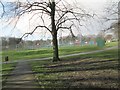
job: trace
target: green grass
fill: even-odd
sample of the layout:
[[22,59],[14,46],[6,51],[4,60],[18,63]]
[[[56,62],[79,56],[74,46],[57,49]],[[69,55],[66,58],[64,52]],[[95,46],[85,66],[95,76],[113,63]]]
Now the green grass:
[[29,50],[17,51],[13,50],[15,51],[4,51],[2,54],[3,58],[2,56],[3,60],[4,60],[5,55],[8,55],[9,56],[9,60],[20,60],[18,59],[22,60],[21,59],[25,60],[26,59],[39,58],[47,57],[52,56],[52,49],[50,48],[46,48],[48,49],[33,50]]
[[106,42],[106,47],[118,46],[118,42],[108,42],[107,44]]
[[[52,57],[53,52],[52,48],[42,48],[38,50],[26,50],[18,51],[14,50],[10,51],[12,50],[4,51],[2,53],[2,57],[3,55],[2,60],[3,62],[4,60],[4,58],[7,54],[9,56],[9,60],[12,60],[10,61],[15,60],[21,60],[32,59],[39,58]],[[88,45],[84,46],[71,46],[59,47],[59,54],[62,55],[72,54],[77,53],[90,51],[94,50],[98,50],[103,49],[108,47],[117,46],[117,42],[113,42],[109,43],[106,43],[106,46],[102,48],[100,48],[94,45],[92,46],[89,45],[88,47]]]
[[2,64],[2,81],[5,81],[8,76],[10,73],[15,67],[16,63],[4,63],[6,64]]
[[100,59],[104,58],[105,60],[105,58],[108,59],[108,58],[111,59],[117,58],[116,59],[118,58],[118,53],[119,55],[118,50],[119,49],[112,49],[114,50],[109,50],[102,52],[89,54],[78,55],[76,56],[70,56],[63,59],[67,59],[78,58],[100,58]]
[[72,54],[77,53],[90,51],[95,50],[97,50],[102,49],[96,46],[91,46],[85,45],[87,46],[71,46],[65,47],[61,47],[59,50],[60,55]]
[[32,68],[33,72],[35,72],[35,76],[38,80],[41,87],[39,88],[71,88],[73,87],[78,88],[76,87],[83,88],[117,88],[118,86],[118,50],[116,49],[112,49],[114,50],[110,50],[93,54],[81,55],[64,58],[63,58],[61,62],[51,62],[51,60],[39,61],[33,62],[29,64],[33,67]]

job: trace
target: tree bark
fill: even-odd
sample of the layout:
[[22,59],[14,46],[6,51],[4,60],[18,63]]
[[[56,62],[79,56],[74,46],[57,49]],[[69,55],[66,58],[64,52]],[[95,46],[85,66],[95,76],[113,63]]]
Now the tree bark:
[[58,47],[57,34],[56,33],[52,35],[53,39],[53,62],[58,61],[60,61],[59,56]]
[[52,33],[52,37],[53,41],[52,39],[53,45],[53,63],[55,61],[59,61],[60,59],[59,58],[58,45],[57,36],[57,32],[55,24],[55,2],[52,2],[51,5],[51,18],[52,30],[51,35]]

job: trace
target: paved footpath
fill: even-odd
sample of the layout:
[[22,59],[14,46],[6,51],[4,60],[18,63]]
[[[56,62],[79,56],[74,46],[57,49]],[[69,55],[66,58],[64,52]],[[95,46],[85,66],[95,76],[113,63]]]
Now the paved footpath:
[[[15,69],[12,71],[11,76],[10,75],[6,81],[5,86],[3,88],[25,88],[23,89],[28,88],[38,88],[39,86],[38,82],[37,81],[34,76],[30,66],[28,63],[29,62],[18,62],[18,63]],[[6,89],[8,90],[10,89]]]

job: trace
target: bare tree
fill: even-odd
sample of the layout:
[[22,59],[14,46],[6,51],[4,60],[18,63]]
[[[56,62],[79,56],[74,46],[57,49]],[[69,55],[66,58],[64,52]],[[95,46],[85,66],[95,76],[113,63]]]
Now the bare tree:
[[106,16],[102,17],[104,18],[106,22],[109,21],[113,20],[111,21],[117,21],[118,19],[118,5],[120,0],[115,0],[117,1],[111,0],[107,2],[106,5],[104,12],[105,11],[106,12]]
[[[53,61],[58,61],[60,60],[58,50],[58,45],[57,36],[58,30],[62,30],[67,29],[73,34],[71,28],[77,23],[77,25],[81,26],[81,20],[84,20],[86,18],[92,17],[94,16],[87,13],[86,12],[86,11],[80,8],[76,8],[71,5],[65,1],[63,0],[45,0],[27,0],[23,2],[18,1],[20,0],[13,2],[9,2],[12,7],[10,11],[12,12],[12,16],[14,12],[14,18],[17,18],[19,20],[21,16],[23,16],[25,14],[31,14],[31,18],[30,19],[34,18],[37,14],[38,18],[36,18],[41,20],[38,25],[36,23],[36,25],[32,32],[26,33],[21,37],[21,40],[24,36],[25,37],[29,35],[32,35],[37,29],[42,28],[46,29],[47,30],[51,33],[52,37],[53,47]],[[5,11],[4,7],[5,8],[4,4],[1,2],[0,2],[3,8],[3,12],[2,16],[4,16],[6,11]],[[44,18],[47,17],[47,20]],[[50,22],[50,24],[46,23],[49,22]],[[73,36],[75,35],[71,35]]]
[[[115,0],[117,1],[111,0],[107,3],[107,4],[105,8],[106,16],[105,16],[102,18],[106,21],[104,22],[113,22],[110,27],[109,27],[105,30],[109,31],[107,30],[115,30],[115,34],[117,30],[118,31],[117,27],[118,29],[118,25],[117,25],[119,21],[118,18],[119,20],[119,2],[120,0]],[[112,29],[115,28],[117,29]]]

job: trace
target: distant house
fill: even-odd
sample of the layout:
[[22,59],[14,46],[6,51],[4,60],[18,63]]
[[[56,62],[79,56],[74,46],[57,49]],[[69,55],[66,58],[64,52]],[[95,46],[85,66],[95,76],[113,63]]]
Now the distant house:
[[112,34],[109,34],[105,35],[105,38],[106,42],[111,42],[113,38],[113,35]]

